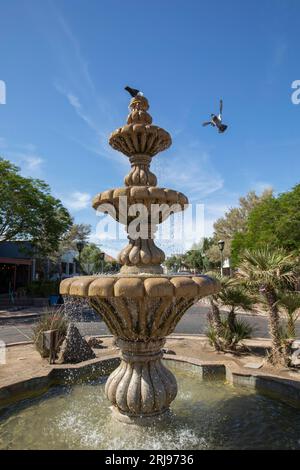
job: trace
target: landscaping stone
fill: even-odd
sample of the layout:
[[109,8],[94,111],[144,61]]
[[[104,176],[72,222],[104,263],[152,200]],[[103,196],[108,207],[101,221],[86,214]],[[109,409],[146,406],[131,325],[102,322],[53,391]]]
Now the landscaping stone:
[[172,350],[167,348],[163,348],[162,351],[164,354],[176,355],[176,352]]
[[291,365],[294,366],[299,367],[300,365],[300,349],[296,349],[298,350],[295,350],[291,357]]
[[245,366],[243,367],[253,369],[258,369],[262,367],[263,366],[263,362],[259,363],[249,363],[245,364]]
[[92,349],[87,342],[81,335],[78,329],[74,324],[70,323],[67,332],[65,340],[63,342],[58,356],[57,363],[61,364],[66,363],[77,363],[95,358],[96,356]]
[[85,338],[87,343],[91,348],[95,348],[96,349],[98,348],[101,349],[105,347],[102,345],[103,341],[99,338],[95,336],[88,336]]

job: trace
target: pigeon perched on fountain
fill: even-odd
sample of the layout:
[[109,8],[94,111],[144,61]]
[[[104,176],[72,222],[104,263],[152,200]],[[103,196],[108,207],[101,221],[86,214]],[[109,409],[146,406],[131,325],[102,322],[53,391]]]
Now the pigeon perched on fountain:
[[143,96],[143,93],[136,89],[132,88],[128,86],[127,85],[124,89],[133,97],[139,96]]

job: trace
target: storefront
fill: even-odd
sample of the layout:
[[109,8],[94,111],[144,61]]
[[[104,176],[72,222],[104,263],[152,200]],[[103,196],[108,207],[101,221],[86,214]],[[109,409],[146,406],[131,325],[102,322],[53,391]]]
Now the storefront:
[[33,277],[33,272],[35,263],[28,251],[29,244],[25,242],[5,242],[0,244],[0,294],[8,294],[11,292],[16,292],[20,291],[30,283]]
[[8,258],[0,258],[0,294],[9,293],[12,289],[14,293],[15,292],[25,287],[31,281],[32,264],[32,260],[21,259],[15,260]]

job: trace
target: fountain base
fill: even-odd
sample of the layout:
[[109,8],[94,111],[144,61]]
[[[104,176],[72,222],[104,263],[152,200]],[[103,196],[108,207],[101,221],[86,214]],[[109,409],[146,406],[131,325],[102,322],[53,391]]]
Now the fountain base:
[[148,415],[141,415],[139,416],[131,414],[127,414],[123,413],[115,407],[111,405],[110,409],[111,409],[113,419],[114,419],[125,424],[135,425],[142,426],[150,426],[161,421],[166,422],[171,419],[172,413],[170,409],[168,409]]

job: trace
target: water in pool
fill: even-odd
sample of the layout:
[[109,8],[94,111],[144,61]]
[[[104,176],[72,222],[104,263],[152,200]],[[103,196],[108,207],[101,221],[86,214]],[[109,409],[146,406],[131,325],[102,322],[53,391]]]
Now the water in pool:
[[178,395],[172,406],[173,417],[167,422],[158,422],[150,427],[144,428],[116,422],[111,418],[108,402],[104,394],[105,377],[87,383],[68,386],[55,386],[41,397],[24,401],[3,411],[0,416],[0,449],[148,449],[152,450],[201,449],[300,449],[300,410],[266,396],[258,394],[249,389],[230,385],[221,380],[202,380],[197,372],[174,369],[178,382]]

